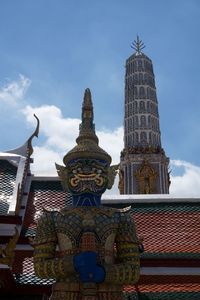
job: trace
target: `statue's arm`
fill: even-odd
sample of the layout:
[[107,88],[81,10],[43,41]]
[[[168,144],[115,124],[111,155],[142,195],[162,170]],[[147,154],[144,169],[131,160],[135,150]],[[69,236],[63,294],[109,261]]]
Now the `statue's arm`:
[[139,279],[140,273],[140,258],[138,246],[138,239],[136,233],[135,225],[134,224],[133,219],[129,213],[121,213],[120,220],[120,224],[118,232],[116,239],[117,257],[116,264],[110,265],[105,266],[106,276],[104,281],[117,284],[132,284],[136,283]]
[[56,233],[54,228],[54,224],[52,214],[48,212],[45,212],[38,222],[35,240],[34,241],[34,265],[35,273],[38,277],[45,278],[64,278],[68,275],[75,272],[73,265],[73,256],[60,257],[56,257],[56,252],[57,238]]

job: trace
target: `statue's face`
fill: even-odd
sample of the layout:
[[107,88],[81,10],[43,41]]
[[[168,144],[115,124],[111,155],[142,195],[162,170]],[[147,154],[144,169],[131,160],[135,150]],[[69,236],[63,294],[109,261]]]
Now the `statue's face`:
[[106,161],[95,159],[85,159],[76,159],[69,162],[67,166],[67,186],[69,191],[73,197],[73,204],[76,206],[96,206],[100,205],[101,197],[102,193],[106,190],[108,183],[108,164]]
[[69,191],[73,194],[81,194],[86,193],[97,194],[101,194],[106,190],[108,182],[107,174],[108,172],[108,166],[107,162],[101,160],[91,159],[77,159],[70,162],[67,167],[68,171],[68,185]]

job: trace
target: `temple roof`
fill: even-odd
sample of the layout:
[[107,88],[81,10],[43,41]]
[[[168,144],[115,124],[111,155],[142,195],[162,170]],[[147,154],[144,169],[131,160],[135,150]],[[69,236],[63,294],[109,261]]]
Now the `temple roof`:
[[[118,201],[113,201],[111,196],[103,198],[104,205],[120,208],[131,205],[131,212],[135,221],[139,236],[144,236],[144,242],[145,252],[143,255],[144,258],[196,258],[200,259],[200,225],[199,221],[200,215],[200,199],[195,199],[194,203],[192,200],[185,202],[183,198],[182,202],[176,200],[169,196],[163,198],[167,199],[161,201],[157,195],[158,203],[149,201],[147,196],[146,201],[136,201],[134,195],[131,195],[132,201],[127,203],[120,200],[124,198],[123,196],[118,196]],[[61,184],[59,180],[51,181],[46,180],[37,182],[36,177],[32,182],[28,201],[29,205],[26,211],[24,222],[23,232],[24,236],[34,235],[38,216],[42,214],[42,209],[53,210],[58,210],[65,206],[70,200],[70,195],[63,192]]]
[[[133,215],[139,236],[143,236],[145,252],[141,256],[141,277],[137,286],[133,286],[125,287],[124,294],[127,298],[136,294],[140,293],[140,299],[164,299],[177,299],[190,300],[199,299],[200,289],[200,199],[173,198],[168,195],[127,195],[117,196],[103,196],[103,205],[108,205],[113,207],[120,208],[131,206],[131,214]],[[32,176],[28,194],[27,203],[20,236],[15,252],[15,260],[12,269],[12,273],[14,277],[15,283],[23,289],[29,289],[33,286],[35,291],[46,292],[50,291],[53,280],[40,279],[35,276],[33,266],[33,249],[29,239],[34,237],[38,217],[42,214],[43,209],[52,210],[58,210],[71,203],[71,196],[63,191],[59,178],[55,177],[38,177]]]
[[13,192],[15,184],[17,171],[17,167],[13,165],[10,161],[4,159],[0,159],[0,215],[4,215],[8,213],[9,206]]
[[[190,300],[199,299],[200,291],[200,225],[199,221],[200,215],[200,199],[191,199],[190,202],[185,199],[175,199],[168,197],[162,202],[159,196],[155,197],[151,203],[147,197],[142,202],[139,196],[135,200],[133,195],[128,197],[129,201],[125,202],[120,201],[126,197],[117,196],[113,200],[112,196],[106,196],[103,201],[105,205],[113,206],[119,208],[131,206],[131,211],[137,227],[138,235],[144,237],[144,245],[145,251],[141,256],[141,277],[137,286],[128,286],[124,288],[125,299],[129,299],[137,294],[140,299],[160,300],[175,299]],[[40,181],[35,178],[32,182],[29,197],[29,206],[25,218],[23,234],[34,236],[36,223],[35,225],[34,217],[38,212],[42,212],[42,207],[47,208],[61,208],[64,204],[66,199],[59,180],[51,181],[46,180]],[[17,283],[23,285],[32,285],[40,287],[43,291],[54,282],[51,280],[38,279],[34,274],[32,252],[25,249],[23,253],[17,251],[16,258],[13,270]]]
[[32,161],[31,156],[33,152],[32,141],[35,136],[37,137],[39,132],[39,119],[34,115],[37,121],[36,128],[32,134],[23,145],[15,149],[4,152],[0,152],[0,214],[5,216],[17,214],[16,213],[18,203],[17,202],[21,196],[23,188],[25,177],[27,176],[29,165]]

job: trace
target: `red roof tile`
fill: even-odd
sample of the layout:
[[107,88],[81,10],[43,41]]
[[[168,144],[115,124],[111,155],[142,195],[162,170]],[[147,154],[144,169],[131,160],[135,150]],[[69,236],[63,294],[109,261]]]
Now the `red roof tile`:
[[64,207],[65,203],[66,194],[62,191],[61,183],[58,181],[53,182],[43,181],[39,182],[35,181],[33,182],[32,183],[31,190],[29,194],[28,203],[26,210],[23,227],[25,228],[29,228],[34,229],[36,228],[37,221],[40,216],[42,213],[43,209],[52,210],[58,210],[63,207]]
[[[182,278],[182,282],[176,282],[176,276],[171,278],[172,282],[170,283],[162,283],[146,284],[140,284],[133,286],[128,286],[124,288],[125,291],[130,293],[131,292],[136,292],[136,291],[141,293],[152,292],[200,292],[200,283],[191,283],[193,282],[187,283],[184,281],[186,280],[183,276]],[[175,282],[176,283],[173,283],[173,279]]]
[[200,212],[159,212],[143,213],[133,212],[134,217],[137,228],[138,234],[143,236],[144,240],[143,244],[146,252],[161,252],[165,253],[176,252],[189,252],[200,253]]
[[[137,228],[138,235],[144,237],[144,243],[145,252],[143,256],[162,254],[162,255],[177,254],[182,255],[186,258],[196,255],[196,256],[192,258],[200,259],[200,206],[196,204],[172,203],[173,204],[161,203],[146,203],[141,204],[137,203],[132,203],[132,211]],[[37,221],[42,212],[42,208],[56,210],[64,207],[66,194],[63,191],[59,181],[51,182],[53,181],[46,182],[34,181],[32,185],[25,216],[24,225],[24,230],[26,231],[26,235],[34,235]]]

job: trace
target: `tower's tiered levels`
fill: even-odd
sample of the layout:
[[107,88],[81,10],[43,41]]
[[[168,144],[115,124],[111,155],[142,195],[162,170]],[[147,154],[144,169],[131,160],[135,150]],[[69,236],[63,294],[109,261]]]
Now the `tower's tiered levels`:
[[159,120],[158,105],[153,68],[152,61],[143,53],[141,51],[144,47],[143,43],[137,38],[132,47],[135,49],[135,53],[128,58],[126,62],[125,87],[125,105],[124,128],[124,149],[121,156],[121,186],[121,193],[129,194],[152,193],[169,193],[169,184],[168,165],[169,161],[164,152],[161,146],[161,140]]

